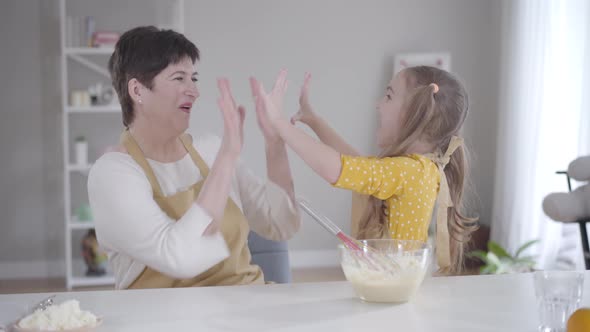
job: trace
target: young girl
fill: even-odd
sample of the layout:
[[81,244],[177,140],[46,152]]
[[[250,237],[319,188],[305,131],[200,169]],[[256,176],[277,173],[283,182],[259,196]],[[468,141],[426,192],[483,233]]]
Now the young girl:
[[[318,174],[336,187],[347,189],[370,196],[370,201],[359,225],[359,238],[378,238],[389,237],[394,239],[427,241],[427,233],[434,206],[437,201],[437,222],[436,248],[438,265],[443,273],[456,274],[462,270],[464,246],[477,226],[476,219],[465,217],[462,211],[462,196],[467,169],[463,140],[459,135],[468,111],[468,96],[462,84],[450,73],[433,67],[420,66],[405,69],[393,77],[377,107],[380,126],[377,132],[377,142],[382,151],[379,157],[362,157],[329,127],[326,122],[313,112],[308,100],[309,74],[306,75],[300,99],[300,111],[289,121],[282,115],[282,101],[272,99],[261,84],[252,78],[251,83],[258,111],[267,111],[271,123],[286,143]],[[297,121],[307,124],[320,137],[321,143],[293,125]]]

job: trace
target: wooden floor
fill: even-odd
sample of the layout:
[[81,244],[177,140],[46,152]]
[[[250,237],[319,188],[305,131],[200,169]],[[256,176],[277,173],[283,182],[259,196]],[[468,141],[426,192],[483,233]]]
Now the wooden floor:
[[[53,278],[51,279],[38,279],[0,280],[0,294],[32,293],[55,292],[62,292],[66,291],[64,278]],[[316,282],[339,281],[345,280],[343,273],[340,267],[329,267],[327,268],[297,269],[292,271],[293,282]],[[84,287],[72,289],[74,291],[103,290],[109,290],[114,288],[111,286],[103,286],[99,287]]]
[[301,269],[293,270],[292,273],[293,282],[317,282],[340,281],[346,280],[342,271],[341,267],[329,267],[327,268],[319,268]]

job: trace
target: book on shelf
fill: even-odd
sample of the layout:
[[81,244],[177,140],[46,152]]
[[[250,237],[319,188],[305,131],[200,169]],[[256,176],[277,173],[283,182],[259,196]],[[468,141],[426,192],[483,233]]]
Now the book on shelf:
[[66,19],[66,46],[75,48],[82,47],[82,48],[89,47],[113,48],[119,38],[120,34],[116,32],[106,31],[97,31],[95,18],[91,16],[76,17],[68,16]]

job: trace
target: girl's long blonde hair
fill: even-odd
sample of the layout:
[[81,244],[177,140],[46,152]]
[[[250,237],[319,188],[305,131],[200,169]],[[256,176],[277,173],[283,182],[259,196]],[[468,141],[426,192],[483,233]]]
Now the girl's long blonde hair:
[[[453,136],[460,136],[460,131],[468,112],[469,103],[465,88],[458,79],[448,72],[433,67],[423,66],[405,68],[400,74],[404,78],[409,94],[404,103],[400,136],[387,148],[382,151],[380,157],[389,157],[407,154],[408,148],[419,139],[425,140],[433,145],[442,152],[446,151]],[[450,273],[458,273],[462,271],[465,246],[469,241],[471,233],[477,229],[477,219],[464,216],[462,196],[468,175],[468,164],[466,147],[462,146],[453,153],[445,170],[453,205],[448,212],[448,222],[450,237],[451,261]],[[382,238],[388,234],[389,223],[386,215],[384,201],[371,196],[359,224],[359,239]],[[432,83],[438,84],[439,91],[435,93]]]

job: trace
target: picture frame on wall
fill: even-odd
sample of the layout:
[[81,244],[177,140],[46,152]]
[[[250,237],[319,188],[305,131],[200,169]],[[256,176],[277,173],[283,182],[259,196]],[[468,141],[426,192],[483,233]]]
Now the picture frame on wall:
[[410,67],[423,65],[435,67],[448,71],[450,71],[451,65],[451,56],[450,52],[430,52],[426,53],[401,53],[396,55],[394,61],[394,74],[405,68]]

